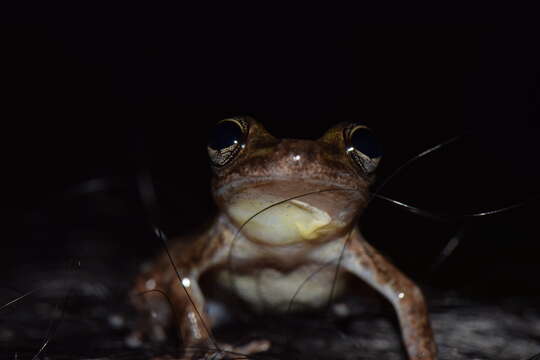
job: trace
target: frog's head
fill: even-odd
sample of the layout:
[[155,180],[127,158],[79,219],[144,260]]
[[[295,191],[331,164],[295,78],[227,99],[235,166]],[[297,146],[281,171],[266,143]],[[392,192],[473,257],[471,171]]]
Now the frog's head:
[[381,151],[367,127],[361,123],[341,123],[330,129],[318,140],[277,139],[265,130],[261,124],[248,117],[236,117],[223,120],[216,124],[207,147],[214,173],[213,184],[213,195],[220,208],[238,227],[246,223],[242,230],[250,240],[267,244],[282,245],[308,241],[322,242],[345,233],[353,226],[356,218],[367,203],[369,195],[368,189],[373,180],[373,173],[381,157]]

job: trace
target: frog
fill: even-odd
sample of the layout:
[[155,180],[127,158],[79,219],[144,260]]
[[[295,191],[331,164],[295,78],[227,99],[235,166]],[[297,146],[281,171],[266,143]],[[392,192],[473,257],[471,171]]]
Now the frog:
[[248,115],[222,119],[214,125],[207,147],[212,172],[211,191],[219,212],[205,231],[178,239],[167,254],[161,254],[137,276],[130,294],[131,302],[140,314],[135,336],[161,341],[166,338],[168,327],[176,326],[185,349],[182,359],[228,358],[232,354],[249,354],[268,350],[272,344],[264,340],[255,340],[241,347],[224,344],[218,345],[213,338],[211,328],[215,321],[209,312],[201,278],[210,278],[213,286],[235,295],[255,312],[268,310],[284,312],[307,308],[314,309],[323,307],[331,296],[338,296],[347,291],[346,275],[359,279],[388,301],[396,312],[404,346],[410,360],[436,360],[437,352],[425,298],[420,288],[368,242],[360,232],[358,220],[370,201],[370,187],[375,179],[375,172],[382,157],[382,149],[369,127],[362,121],[341,122],[327,130],[319,139],[280,139],[269,133],[261,123]]

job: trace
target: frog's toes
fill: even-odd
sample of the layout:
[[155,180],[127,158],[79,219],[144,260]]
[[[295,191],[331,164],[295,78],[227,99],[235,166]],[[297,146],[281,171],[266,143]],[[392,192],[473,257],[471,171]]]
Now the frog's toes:
[[249,355],[269,350],[271,343],[267,340],[254,340],[244,345],[236,346],[228,344],[220,344],[218,349],[208,349],[202,352],[200,350],[187,351],[182,360],[221,360],[230,359],[247,358]]
[[272,343],[268,340],[254,340],[242,346],[233,347],[232,350],[228,350],[233,354],[243,354],[248,355],[261,352],[268,351]]

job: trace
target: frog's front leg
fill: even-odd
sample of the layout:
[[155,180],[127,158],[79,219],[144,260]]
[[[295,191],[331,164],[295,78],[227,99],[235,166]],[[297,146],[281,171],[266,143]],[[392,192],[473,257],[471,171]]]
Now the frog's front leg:
[[[187,353],[196,348],[208,348],[213,347],[210,331],[211,323],[204,309],[205,300],[198,283],[200,274],[208,267],[223,260],[224,256],[218,251],[211,251],[212,243],[217,240],[206,237],[189,241],[179,241],[171,249],[171,256],[174,262],[174,266],[165,254],[156,260],[146,271],[139,275],[131,292],[131,300],[140,313],[138,328],[134,333],[140,340],[149,336],[152,340],[163,341],[168,327],[176,325]],[[209,247],[199,246],[204,241]]]
[[409,279],[365,241],[356,229],[352,234],[342,259],[342,266],[359,277],[386,297],[396,310],[399,321],[406,350],[411,360],[435,360],[437,356],[437,351],[428,315],[426,303],[420,289]]
[[241,347],[234,347],[224,344],[217,344],[211,334],[211,321],[204,309],[205,298],[199,286],[199,276],[212,267],[223,264],[227,261],[228,248],[219,235],[211,235],[217,232],[210,232],[190,242],[178,241],[171,249],[171,256],[174,262],[174,266],[165,254],[156,260],[149,269],[139,276],[134,287],[131,292],[131,300],[140,313],[139,329],[134,332],[134,337],[138,337],[139,341],[148,336],[155,340],[164,340],[167,326],[176,326],[180,331],[181,339],[185,349],[182,359],[220,359],[235,356],[239,353],[253,353],[267,350],[269,346],[268,341],[254,341]]

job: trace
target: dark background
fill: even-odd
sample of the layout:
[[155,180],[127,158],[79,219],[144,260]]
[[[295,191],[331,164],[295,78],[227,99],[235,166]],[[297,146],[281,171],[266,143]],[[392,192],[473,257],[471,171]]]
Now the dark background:
[[[38,16],[40,10],[4,20],[1,33],[2,172],[1,203],[5,213],[0,258],[5,287],[1,300],[6,303],[18,293],[40,287],[53,288],[54,281],[89,279],[116,289],[115,295],[127,289],[140,261],[159,251],[159,243],[152,235],[145,209],[138,198],[137,175],[150,174],[156,186],[159,206],[150,213],[171,236],[194,230],[215,211],[209,192],[210,173],[205,147],[207,134],[215,122],[230,115],[249,114],[263,122],[270,132],[279,137],[316,138],[336,122],[362,120],[370,124],[386,151],[378,173],[379,183],[408,159],[437,144],[460,134],[460,140],[415,162],[387,184],[381,194],[435,213],[452,214],[450,222],[427,219],[376,199],[361,220],[367,239],[391,258],[406,273],[431,288],[457,292],[469,297],[537,296],[540,291],[538,255],[540,248],[537,223],[540,135],[538,114],[540,55],[535,27],[488,24],[363,24],[328,13],[317,16],[307,13],[263,17],[261,13],[230,18],[181,8],[80,9],[50,9],[45,17]],[[459,246],[439,267],[432,267],[447,242],[460,228],[464,229]],[[499,208],[522,202],[522,207],[488,217],[465,220],[461,215]]]

